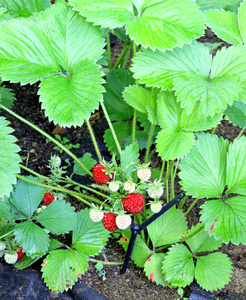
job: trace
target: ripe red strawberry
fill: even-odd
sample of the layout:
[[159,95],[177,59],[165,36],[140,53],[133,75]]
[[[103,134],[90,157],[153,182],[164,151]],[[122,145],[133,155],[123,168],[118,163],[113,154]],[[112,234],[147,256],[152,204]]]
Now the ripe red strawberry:
[[43,196],[42,203],[45,205],[49,205],[55,198],[53,194],[49,193],[44,193],[44,198]]
[[140,193],[130,193],[124,198],[122,198],[122,204],[124,209],[130,213],[132,213],[136,214],[141,212],[143,208],[145,200],[144,196]]
[[24,255],[24,252],[22,251],[23,249],[23,247],[18,247],[19,249],[17,252],[18,257],[17,260],[17,261],[21,259]]
[[104,167],[104,165],[100,163],[95,165],[92,171],[93,175],[93,179],[96,180],[94,181],[100,184],[105,184],[110,181],[113,177],[113,173],[111,173],[109,169]]
[[112,232],[113,231],[118,230],[118,226],[116,224],[116,215],[112,214],[114,213],[108,212],[110,213],[104,213],[104,216],[102,220],[104,227],[108,230]]

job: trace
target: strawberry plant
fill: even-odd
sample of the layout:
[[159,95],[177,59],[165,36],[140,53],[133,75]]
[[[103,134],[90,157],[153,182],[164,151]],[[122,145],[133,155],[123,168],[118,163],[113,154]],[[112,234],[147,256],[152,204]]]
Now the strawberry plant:
[[[73,147],[68,147],[10,109],[14,98],[8,94],[7,100],[3,96],[7,89],[1,91],[0,109],[6,111],[43,135],[63,151],[70,155],[74,162],[72,175],[68,176],[58,157],[51,157],[50,166],[51,175],[43,176],[26,167],[18,154],[19,150],[8,121],[0,116],[0,180],[1,254],[12,254],[8,260],[21,270],[45,255],[42,267],[44,281],[52,291],[61,292],[72,287],[79,275],[85,272],[91,257],[99,253],[108,239],[110,232],[118,231],[122,235],[120,243],[137,266],[142,268],[149,279],[163,286],[184,287],[195,279],[204,289],[212,291],[223,288],[230,280],[232,269],[230,259],[224,254],[216,251],[222,243],[245,244],[246,212],[246,139],[244,133],[245,126],[246,96],[245,89],[246,67],[245,27],[246,1],[230,1],[226,4],[215,1],[131,0],[117,1],[57,0],[53,6],[48,1],[1,0],[0,47],[0,75],[4,81],[19,82],[23,85],[39,82],[39,99],[47,117],[56,124],[66,127],[87,125],[98,157],[96,162],[89,152],[77,158],[72,151]],[[92,113],[100,107],[103,111],[109,127],[104,133],[104,141],[112,155],[112,162],[105,162],[100,152],[89,119]],[[208,48],[196,40],[203,35],[207,24],[219,37],[232,45],[220,49],[213,57]],[[214,133],[223,116],[242,130],[232,143],[222,137],[218,138]],[[125,45],[117,61],[112,65],[109,35],[110,31],[123,41]],[[54,199],[51,194],[58,192],[75,197],[89,207],[77,213],[67,201]],[[200,220],[190,228],[187,224],[186,216],[199,199],[203,200]],[[15,264],[16,254],[6,252],[6,246],[13,237],[26,255]],[[74,173],[81,176],[89,176],[96,182],[91,187],[73,181]],[[70,246],[49,237],[49,232],[58,236],[69,233],[73,236]],[[152,168],[152,158],[156,151],[163,162],[159,169]],[[174,184],[178,173],[179,183],[186,196],[178,195]],[[194,200],[185,211],[187,195]],[[21,176],[21,169],[30,172],[33,176]],[[46,208],[39,205],[42,201],[48,204]],[[133,49],[133,60],[128,58]]]

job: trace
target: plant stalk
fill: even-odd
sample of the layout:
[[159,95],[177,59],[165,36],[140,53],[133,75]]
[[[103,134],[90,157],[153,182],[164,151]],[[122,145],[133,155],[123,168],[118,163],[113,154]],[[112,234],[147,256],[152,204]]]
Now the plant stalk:
[[121,265],[124,263],[122,262],[110,262],[106,261],[98,260],[91,258],[89,258],[89,262],[90,261],[97,263],[101,263],[105,265]]
[[132,144],[136,143],[135,142],[136,130],[136,120],[137,112],[135,108],[134,110],[133,119],[132,123],[133,121],[132,134]]
[[117,69],[120,64],[122,60],[124,60],[125,55],[127,50],[129,46],[129,43],[127,43],[123,46],[125,47],[123,48],[121,53],[114,65],[112,69],[114,70]]
[[109,55],[108,61],[108,65],[110,71],[112,68],[112,61],[111,52],[110,37],[108,33],[106,40],[107,38],[107,43],[108,57]]
[[242,127],[242,128],[237,138],[239,139],[242,135],[244,133],[245,127]]
[[86,120],[85,121],[87,125],[92,141],[96,152],[99,160],[101,162],[103,161],[100,151],[98,147],[98,144],[97,144],[95,136],[92,128],[90,124],[89,120],[84,119]]
[[131,54],[132,44],[130,44],[128,50],[127,55],[126,53],[126,57],[124,63],[122,67],[125,68],[126,68],[127,63],[129,58],[130,52]]
[[199,198],[198,196],[192,203],[188,209],[185,213],[184,216],[186,216],[194,206]]
[[155,126],[155,124],[151,124],[151,125],[148,141],[147,147],[146,151],[145,162],[146,165],[149,161],[149,154],[151,143],[152,138]]

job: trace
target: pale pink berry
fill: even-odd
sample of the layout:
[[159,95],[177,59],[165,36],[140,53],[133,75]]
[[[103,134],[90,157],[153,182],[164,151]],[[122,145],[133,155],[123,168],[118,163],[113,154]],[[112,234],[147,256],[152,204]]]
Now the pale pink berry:
[[137,172],[137,175],[140,180],[145,181],[149,180],[151,176],[151,170],[147,168],[143,169],[139,169]]
[[98,209],[96,209],[92,208],[89,213],[90,217],[93,222],[98,222],[102,220],[104,215],[104,213]]
[[114,192],[118,191],[119,187],[119,182],[115,181],[113,181],[109,183],[109,187],[110,191]]
[[124,190],[128,193],[133,193],[135,190],[135,184],[131,182],[126,182],[124,185]]
[[119,229],[123,230],[127,228],[131,225],[131,216],[129,215],[118,215],[116,218],[116,225],[117,225]]
[[4,258],[5,262],[9,264],[14,264],[16,263],[18,258],[18,254],[16,253],[5,253]]
[[150,208],[153,213],[158,213],[162,208],[162,203],[161,202],[157,202],[155,203],[151,203]]

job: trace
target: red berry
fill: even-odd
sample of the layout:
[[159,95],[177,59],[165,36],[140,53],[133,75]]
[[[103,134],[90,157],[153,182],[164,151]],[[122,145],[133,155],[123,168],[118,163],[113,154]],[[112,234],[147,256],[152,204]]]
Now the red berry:
[[140,193],[130,193],[124,198],[122,198],[122,204],[125,210],[129,212],[129,213],[133,213],[136,214],[141,212],[143,208],[145,200],[144,196]]
[[114,213],[108,212],[110,213],[104,213],[104,216],[102,220],[104,227],[108,230],[112,232],[113,231],[118,230],[118,226],[116,224],[116,215],[112,214]]
[[101,163],[95,165],[92,171],[93,175],[93,179],[96,180],[94,181],[100,184],[105,184],[110,181],[113,177],[113,173],[105,174],[108,173],[102,170],[106,170],[106,169]]
[[18,257],[17,260],[17,261],[21,259],[24,255],[23,250],[22,252],[23,248],[24,247],[18,247],[19,249],[17,252]]
[[44,193],[44,198],[43,196],[42,203],[45,205],[49,205],[55,198],[53,194],[49,193]]

